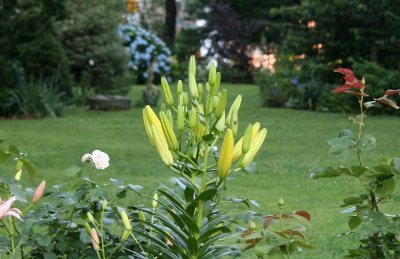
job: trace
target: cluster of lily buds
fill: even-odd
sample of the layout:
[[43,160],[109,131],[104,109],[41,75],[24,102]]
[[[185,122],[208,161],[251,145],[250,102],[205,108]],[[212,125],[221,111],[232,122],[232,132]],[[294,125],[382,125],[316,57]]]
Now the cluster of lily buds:
[[198,161],[198,158],[204,156],[206,152],[210,152],[216,145],[218,139],[223,139],[219,155],[214,155],[217,162],[215,166],[218,173],[218,177],[222,180],[226,179],[230,172],[237,168],[244,168],[250,165],[265,139],[267,133],[267,129],[260,129],[260,123],[250,124],[242,137],[235,143],[235,139],[238,135],[239,129],[239,111],[243,97],[239,94],[229,108],[227,106],[228,94],[226,89],[220,89],[221,74],[217,72],[215,63],[210,64],[207,83],[199,85],[196,79],[196,62],[193,56],[189,60],[187,90],[180,79],[177,84],[175,97],[166,78],[161,78],[161,85],[164,101],[161,105],[161,110],[158,117],[150,106],[146,106],[143,110],[143,118],[146,131],[151,144],[155,147],[163,162],[169,167],[178,167],[189,157],[191,161]]

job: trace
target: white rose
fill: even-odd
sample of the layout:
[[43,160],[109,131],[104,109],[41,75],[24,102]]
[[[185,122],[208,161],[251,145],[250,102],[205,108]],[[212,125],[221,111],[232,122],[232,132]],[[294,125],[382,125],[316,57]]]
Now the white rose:
[[82,157],[82,161],[83,163],[90,162],[92,157],[92,155],[90,154],[84,154]]
[[109,158],[108,154],[105,153],[99,150],[95,150],[92,152],[91,159],[92,161],[96,168],[96,169],[100,170],[104,170],[105,169],[109,166],[109,162],[110,158]]

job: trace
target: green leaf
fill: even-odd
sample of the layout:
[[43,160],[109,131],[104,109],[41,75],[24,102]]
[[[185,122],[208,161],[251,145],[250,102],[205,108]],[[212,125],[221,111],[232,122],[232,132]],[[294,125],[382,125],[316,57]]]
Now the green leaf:
[[69,167],[66,171],[65,175],[69,177],[76,177],[81,175],[82,171],[80,167],[76,166],[73,166]]
[[30,178],[31,178],[35,177],[37,173],[36,172],[36,168],[34,166],[28,159],[24,158],[20,158],[20,161],[22,161]]
[[390,223],[388,219],[384,214],[380,212],[374,211],[369,210],[367,213],[368,218],[373,222],[376,226],[385,227],[389,225],[390,225]]
[[369,174],[372,175],[379,177],[383,177],[392,175],[392,172],[390,167],[386,165],[379,165],[377,166],[371,167],[368,171]]
[[14,183],[16,184],[11,184],[9,185],[11,193],[16,196],[17,200],[21,202],[26,203],[27,201],[27,195],[25,191],[19,183]]
[[310,174],[313,179],[338,177],[343,174],[350,174],[350,170],[348,168],[340,167],[336,169],[335,169],[332,167],[323,167],[325,168],[320,168],[313,170]]
[[396,183],[394,178],[390,178],[384,181],[383,182],[382,186],[383,194],[386,195],[390,195],[394,192],[396,184]]
[[360,139],[357,143],[357,148],[362,151],[369,151],[375,148],[376,146],[376,138],[373,136],[369,134],[363,134]]
[[343,203],[344,201],[344,206],[352,205],[356,204],[360,202],[359,199],[359,197],[346,197],[345,199],[344,197]]
[[193,201],[194,191],[192,188],[187,186],[184,191],[185,200],[190,203],[191,202]]
[[139,185],[136,185],[128,184],[128,188],[133,191],[137,193],[141,192],[143,190],[143,186]]
[[4,150],[0,149],[0,163],[2,163],[8,160],[11,156],[12,155],[8,152]]
[[49,246],[51,242],[51,237],[48,235],[37,235],[35,238],[37,242],[40,246],[45,247]]
[[204,135],[202,138],[203,141],[206,142],[210,142],[214,140],[214,138],[213,134],[209,133],[211,134]]
[[189,249],[192,256],[195,255],[197,255],[198,251],[198,247],[197,242],[195,237],[189,237],[187,241],[188,243]]
[[79,237],[81,242],[85,244],[87,244],[91,242],[91,238],[87,232],[87,231],[82,229],[80,232],[80,233]]
[[352,166],[350,167],[351,173],[352,176],[358,177],[362,175],[369,170],[368,169],[368,168],[361,166]]
[[209,189],[201,193],[200,194],[197,198],[198,200],[209,201],[207,200],[212,200],[216,194],[217,193],[217,189],[215,188],[211,188],[213,189]]
[[361,223],[362,222],[359,217],[355,216],[351,216],[348,222],[349,229],[350,228],[352,230],[358,227]]
[[354,137],[354,133],[350,130],[346,129],[342,129],[339,133],[339,138],[342,137],[348,137],[352,138]]

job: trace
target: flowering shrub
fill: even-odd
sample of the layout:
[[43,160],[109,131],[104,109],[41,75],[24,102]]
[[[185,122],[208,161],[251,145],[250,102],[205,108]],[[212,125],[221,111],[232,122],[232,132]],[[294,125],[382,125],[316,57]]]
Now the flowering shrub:
[[120,25],[118,32],[123,39],[129,55],[131,56],[131,60],[128,63],[128,67],[137,72],[139,78],[142,82],[147,80],[150,75],[148,70],[150,66],[154,73],[154,78],[159,78],[162,76],[169,76],[171,63],[171,52],[161,39],[152,33],[138,26],[124,24],[126,25]]
[[356,133],[346,128],[340,131],[338,137],[328,141],[330,148],[329,152],[344,162],[354,157],[358,163],[348,167],[344,166],[319,168],[310,173],[314,179],[346,176],[356,178],[361,185],[363,192],[344,198],[342,207],[349,207],[342,212],[349,213],[348,224],[350,231],[339,235],[357,234],[359,239],[359,247],[349,250],[348,257],[361,258],[399,258],[400,254],[399,230],[400,222],[400,216],[392,213],[383,213],[382,208],[383,203],[391,202],[396,186],[396,181],[400,175],[400,157],[388,157],[383,159],[381,163],[374,165],[367,165],[368,161],[364,158],[364,154],[373,150],[376,145],[376,140],[374,136],[364,132],[366,113],[377,105],[382,104],[395,109],[400,108],[395,102],[387,97],[399,94],[400,89],[388,89],[382,97],[376,98],[365,103],[364,98],[369,96],[366,91],[368,89],[364,79],[358,79],[350,69],[340,68],[334,71],[342,74],[344,83],[334,89],[334,93],[352,95],[356,97],[359,106],[360,114],[349,119],[357,127]]

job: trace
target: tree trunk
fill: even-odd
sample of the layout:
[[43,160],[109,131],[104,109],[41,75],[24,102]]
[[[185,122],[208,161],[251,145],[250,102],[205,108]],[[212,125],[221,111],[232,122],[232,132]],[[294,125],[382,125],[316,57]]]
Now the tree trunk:
[[176,4],[175,0],[166,0],[166,13],[165,22],[164,39],[168,46],[173,49],[174,43],[175,34],[176,26],[176,21],[177,11]]

